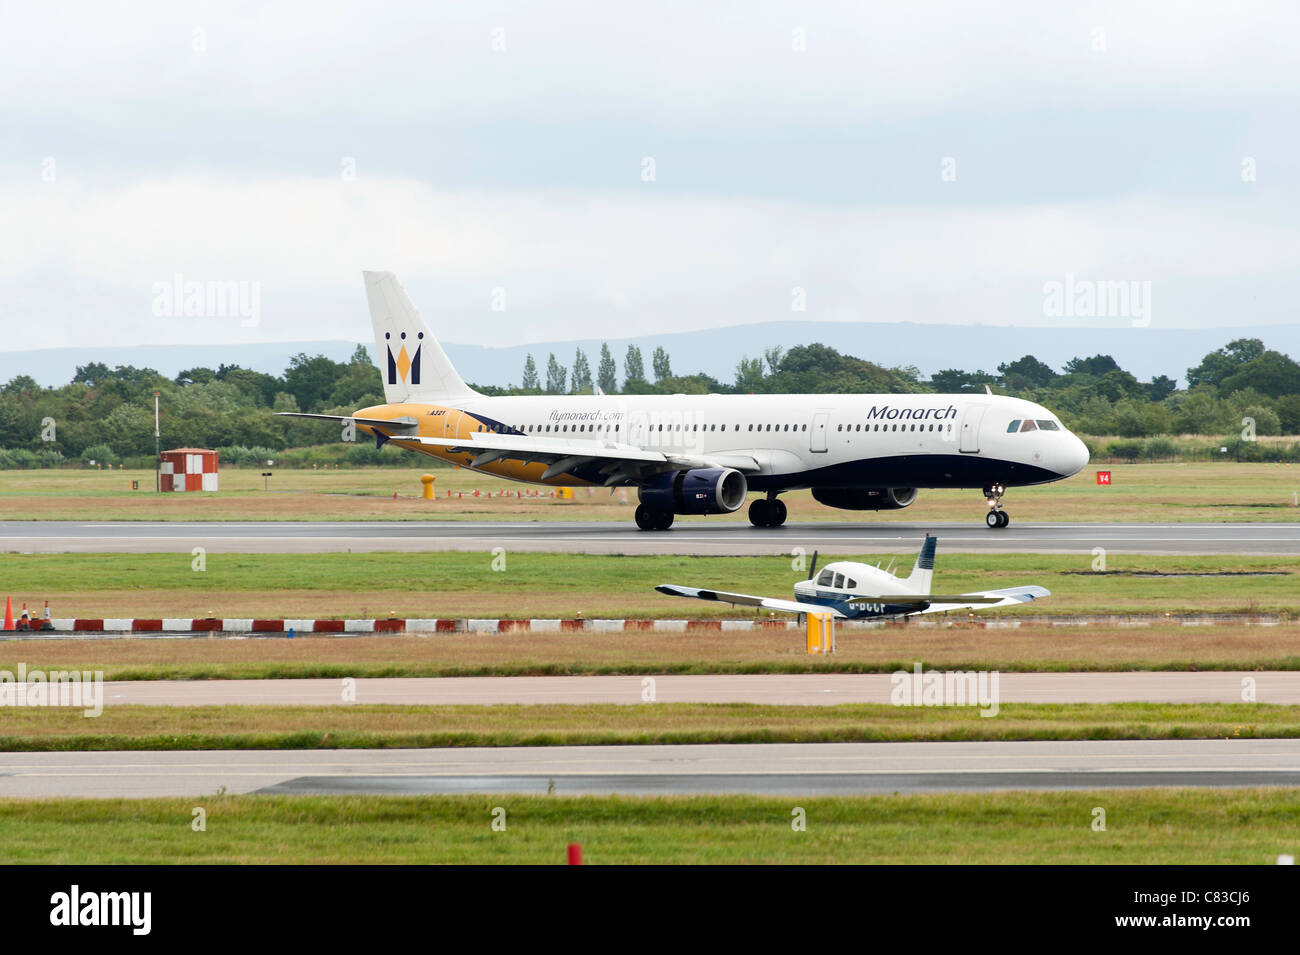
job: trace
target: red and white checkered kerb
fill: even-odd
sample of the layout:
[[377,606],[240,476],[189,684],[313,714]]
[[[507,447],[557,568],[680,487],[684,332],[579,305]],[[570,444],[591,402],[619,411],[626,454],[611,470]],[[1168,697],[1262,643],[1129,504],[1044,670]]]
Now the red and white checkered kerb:
[[179,448],[161,452],[160,475],[160,486],[162,491],[209,491],[214,492],[218,490],[218,451],[196,448]]

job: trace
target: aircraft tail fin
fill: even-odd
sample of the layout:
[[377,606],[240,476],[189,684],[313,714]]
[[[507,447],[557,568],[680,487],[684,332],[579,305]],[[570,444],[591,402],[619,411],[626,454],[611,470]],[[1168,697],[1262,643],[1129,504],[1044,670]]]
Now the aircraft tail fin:
[[473,397],[479,394],[468,387],[452,365],[427,324],[413,305],[394,273],[365,271],[363,275],[377,347],[376,360],[384,383],[385,399],[388,403],[412,401],[434,401]]
[[927,533],[925,540],[916,560],[912,573],[905,581],[916,593],[930,593],[935,560],[937,538]]

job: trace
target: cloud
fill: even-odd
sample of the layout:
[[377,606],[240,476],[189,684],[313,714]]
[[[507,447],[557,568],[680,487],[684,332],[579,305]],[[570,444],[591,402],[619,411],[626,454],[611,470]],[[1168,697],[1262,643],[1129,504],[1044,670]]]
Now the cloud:
[[[155,343],[241,337],[234,325],[182,325],[148,315],[152,285],[181,273],[189,280],[259,282],[267,324],[257,332],[267,340],[365,336],[358,271],[368,268],[396,270],[429,317],[451,321],[439,331],[451,341],[490,344],[506,333],[520,341],[599,335],[612,320],[664,332],[775,319],[963,321],[1003,324],[1042,324],[1042,283],[1064,277],[1153,282],[1157,325],[1203,325],[1289,321],[1294,282],[1278,283],[1300,251],[1293,223],[1284,209],[1258,199],[1177,201],[1155,197],[1046,206],[839,205],[660,194],[650,182],[639,194],[554,191],[507,193],[439,192],[423,181],[378,178],[233,180],[178,177],[120,187],[96,187],[64,180],[0,192],[0,202],[26,228],[0,233],[0,291],[54,282],[48,298],[18,314],[26,320],[10,334],[10,348],[38,347],[50,321],[75,329],[80,341],[117,342],[114,321],[130,322],[138,341]],[[59,304],[61,290],[104,289],[114,306],[91,316]],[[1272,290],[1243,316],[1223,313],[1220,298],[1257,288],[1262,282]],[[809,310],[791,314],[791,292],[805,287]],[[505,312],[491,311],[493,289],[505,289]]]

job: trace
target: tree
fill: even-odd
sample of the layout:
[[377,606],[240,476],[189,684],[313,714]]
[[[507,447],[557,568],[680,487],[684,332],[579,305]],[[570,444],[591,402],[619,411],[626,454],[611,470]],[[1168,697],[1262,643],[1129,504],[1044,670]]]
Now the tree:
[[531,353],[527,353],[521,384],[521,389],[525,391],[535,391],[539,389],[539,378],[535,362]]
[[631,390],[636,386],[644,385],[646,383],[644,367],[641,351],[638,346],[629,345],[626,353],[624,362],[625,390]]
[[1165,375],[1161,375],[1153,378],[1147,388],[1149,401],[1161,402],[1176,392],[1177,384],[1175,380]]
[[550,352],[546,372],[546,384],[545,391],[549,394],[563,394],[566,389],[567,370],[557,360],[554,354]]
[[766,361],[769,375],[775,375],[779,372],[784,352],[784,348],[778,345],[769,347],[764,349],[764,357]]
[[573,394],[588,394],[592,392],[592,380],[590,367],[587,357],[581,348],[577,348],[571,377],[571,389]]
[[93,387],[101,383],[108,378],[110,371],[104,363],[98,362],[91,362],[86,365],[77,367],[71,383],[78,384],[85,384]]
[[349,364],[370,366],[374,364],[371,359],[367,346],[359,343],[354,350],[352,355],[349,360]]
[[291,357],[290,366],[284,374],[286,390],[295,396],[301,408],[308,412],[319,412],[346,370],[346,366],[340,365],[321,353],[309,358],[304,352]]
[[661,346],[657,346],[652,357],[652,364],[654,376],[657,383],[672,376],[669,357],[665,349]]
[[597,384],[605,394],[614,394],[617,390],[617,366],[606,343],[602,343],[597,373]]
[[184,370],[178,373],[174,380],[177,385],[185,386],[191,384],[209,382],[216,379],[216,374],[212,369],[204,367],[198,367],[190,369]]
[[1096,355],[1086,359],[1076,357],[1067,362],[1064,367],[1065,374],[1078,374],[1098,377],[1105,376],[1108,372],[1121,370],[1114,358],[1108,355]]
[[1248,363],[1264,355],[1265,349],[1262,341],[1258,339],[1238,339],[1230,342],[1224,347],[1207,355],[1197,367],[1188,370],[1188,378],[1189,386],[1194,387],[1205,385],[1217,387],[1227,378],[1235,373]]
[[1029,388],[1043,388],[1051,385],[1059,375],[1049,366],[1029,354],[1015,361],[998,365],[998,372],[1002,375],[1005,386],[1013,390],[1023,390]]
[[1263,394],[1273,398],[1279,398],[1285,395],[1300,393],[1300,365],[1285,355],[1270,349],[1242,364],[1236,372],[1223,379],[1219,384],[1220,395],[1227,395],[1251,387]]
[[737,391],[744,393],[753,393],[762,389],[764,374],[764,363],[762,358],[750,358],[746,356],[740,359],[736,369],[735,386]]

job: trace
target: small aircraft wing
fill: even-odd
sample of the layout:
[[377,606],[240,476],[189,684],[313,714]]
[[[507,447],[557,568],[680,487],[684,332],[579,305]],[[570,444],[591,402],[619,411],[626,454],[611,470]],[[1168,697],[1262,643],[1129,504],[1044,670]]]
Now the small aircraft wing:
[[741,594],[673,585],[662,584],[655,587],[656,591],[668,595],[729,603],[740,606],[750,606],[787,613],[804,614],[810,613],[829,614],[838,617],[844,617],[843,613],[829,606],[760,596]]
[[1008,606],[1031,602],[1037,599],[1050,596],[1050,591],[1042,586],[1026,585],[1020,587],[1016,587],[957,595],[951,598],[940,598],[930,597],[932,601],[950,599],[954,602],[935,602],[923,612],[930,613],[961,609],[987,609],[1000,606]]

